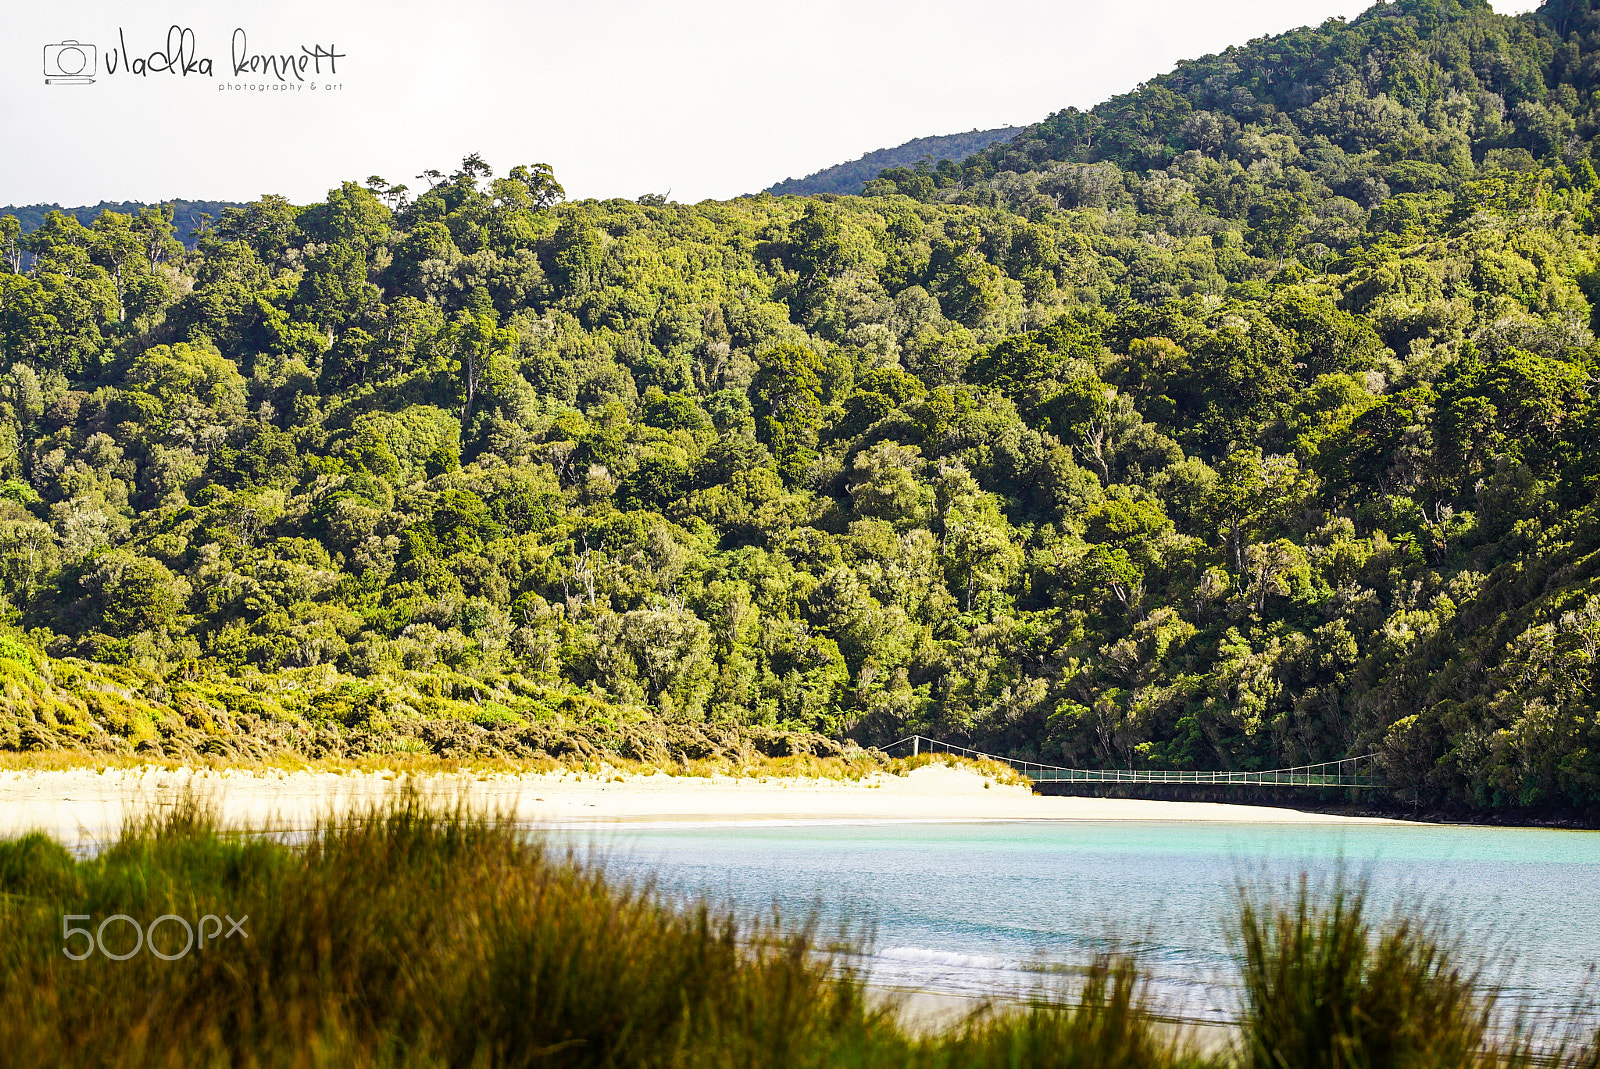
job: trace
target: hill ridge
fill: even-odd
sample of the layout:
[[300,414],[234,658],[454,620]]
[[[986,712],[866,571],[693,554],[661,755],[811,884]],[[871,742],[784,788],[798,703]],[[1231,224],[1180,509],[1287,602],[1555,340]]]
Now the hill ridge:
[[224,210],[231,207],[242,207],[244,202],[196,200],[175,198],[156,202],[102,201],[94,205],[66,207],[56,203],[0,206],[0,215],[17,217],[22,233],[30,233],[39,228],[49,211],[61,211],[87,226],[105,210],[133,216],[143,209],[166,205],[174,208],[173,224],[180,241],[190,248],[194,245],[193,231],[199,228],[202,214],[210,216],[212,220],[219,218]]
[[819,170],[801,178],[788,178],[769,187],[764,191],[777,195],[848,194],[860,193],[866,182],[885,169],[893,167],[913,167],[923,160],[935,164],[946,159],[962,159],[992,144],[1022,132],[1023,127],[1003,127],[990,130],[915,138],[900,145],[866,153],[859,158]]

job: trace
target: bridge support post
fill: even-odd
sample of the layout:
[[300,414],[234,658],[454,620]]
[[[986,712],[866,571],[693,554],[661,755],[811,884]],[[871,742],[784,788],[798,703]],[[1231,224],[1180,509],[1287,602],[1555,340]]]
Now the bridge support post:
[[913,746],[913,756],[919,755],[920,751],[920,736],[916,735],[912,736]]

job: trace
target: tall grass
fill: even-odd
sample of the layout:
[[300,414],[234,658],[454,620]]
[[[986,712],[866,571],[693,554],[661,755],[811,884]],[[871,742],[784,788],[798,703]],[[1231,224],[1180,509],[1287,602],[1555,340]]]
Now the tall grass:
[[[646,884],[620,882],[581,858],[549,849],[503,820],[428,804],[412,793],[357,816],[326,820],[307,837],[286,841],[232,834],[191,802],[159,818],[132,823],[98,855],[80,859],[42,835],[0,843],[0,1066],[222,1067],[857,1067],[921,1069],[1170,1069],[1235,1064],[1243,1068],[1519,1066],[1530,1061],[1526,1045],[1504,1044],[1492,1028],[1494,1004],[1439,926],[1399,916],[1374,924],[1359,886],[1318,893],[1303,885],[1285,902],[1244,898],[1237,931],[1245,1004],[1236,1048],[1203,1055],[1151,1007],[1135,961],[1111,954],[1095,962],[1076,989],[1026,1006],[981,1013],[934,1030],[912,1029],[833,954],[813,924],[742,918],[705,901],[679,901]],[[144,952],[121,962],[63,955],[62,916],[123,914],[147,923],[164,914],[245,917],[247,933],[170,962]],[[1592,1050],[1555,1056],[1563,1065],[1596,1067]],[[157,948],[170,953],[183,941],[169,924]]]
[[1286,898],[1241,892],[1235,943],[1244,996],[1236,1057],[1243,1069],[1600,1069],[1600,1038],[1593,1032],[1593,1013],[1575,1006],[1569,1020],[1538,1022],[1524,1006],[1504,1004],[1491,974],[1494,963],[1471,960],[1439,911],[1414,903],[1374,920],[1365,883],[1340,876],[1317,888],[1304,875]]
[[1151,1066],[1204,1066],[1211,1060],[1201,1056],[1181,1031],[1158,1024],[1148,1003],[1135,961],[1128,956],[1104,955],[1092,962],[1081,988],[1069,997],[1038,1001],[1019,1012],[977,1018],[952,1035],[938,1037],[923,1048],[927,1066],[959,1066],[1058,1067],[1062,1069],[1140,1069]]
[[[1127,1061],[1063,1061],[1054,1040],[1094,1049],[1104,1035],[1128,1050],[1163,1052],[1131,998],[1124,972],[1090,1008],[1042,1007],[1020,1018],[974,1020],[955,1035],[910,1034],[823,945],[813,925],[743,920],[704,901],[680,903],[646,885],[621,883],[576,857],[551,851],[505,822],[456,810],[441,813],[412,795],[358,817],[326,821],[306,840],[290,844],[227,834],[197,805],[130,826],[100,854],[80,861],[42,835],[0,844],[0,1064],[32,1066],[939,1066],[1135,1064]],[[128,915],[146,923],[169,912],[192,920],[206,914],[248,916],[247,933],[170,963],[144,952],[122,962],[63,955],[62,915]],[[1039,1049],[1021,1064],[1007,1052]]]
[[1314,893],[1303,876],[1297,892],[1287,904],[1264,901],[1245,893],[1241,898],[1238,939],[1242,956],[1245,1008],[1242,1018],[1244,1062],[1251,1069],[1362,1069],[1391,1066],[1424,1069],[1471,1066],[1494,1055],[1486,1047],[1495,1004],[1476,968],[1462,963],[1458,949],[1437,921],[1412,913],[1397,913],[1377,930],[1370,919],[1365,886],[1338,879],[1323,894]]

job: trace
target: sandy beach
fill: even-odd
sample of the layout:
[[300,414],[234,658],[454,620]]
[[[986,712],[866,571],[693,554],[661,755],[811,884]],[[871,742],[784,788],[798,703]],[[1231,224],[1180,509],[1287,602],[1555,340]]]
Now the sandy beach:
[[528,823],[597,824],[624,822],[694,822],[1136,820],[1272,823],[1369,823],[1381,821],[1259,806],[1094,798],[1043,797],[1019,785],[1001,785],[972,770],[931,765],[904,775],[877,774],[858,781],[623,774],[619,772],[519,774],[466,773],[400,778],[388,773],[350,772],[136,769],[0,772],[0,837],[42,830],[65,842],[106,839],[131,815],[172,804],[189,793],[216,806],[226,823],[255,828],[271,826],[303,827],[328,814],[363,808],[411,784],[428,796],[504,813]]

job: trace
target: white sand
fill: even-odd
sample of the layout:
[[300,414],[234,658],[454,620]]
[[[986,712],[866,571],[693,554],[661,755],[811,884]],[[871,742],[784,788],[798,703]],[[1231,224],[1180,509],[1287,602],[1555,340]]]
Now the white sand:
[[[858,782],[800,779],[713,778],[560,773],[513,775],[437,775],[410,780],[427,795],[506,813],[521,821],[572,824],[654,821],[696,822],[1134,820],[1270,823],[1351,823],[1380,821],[1258,806],[1094,798],[1037,796],[1022,786],[1000,786],[973,771],[932,765],[903,776],[878,774]],[[0,837],[42,830],[66,842],[111,838],[128,815],[171,804],[189,791],[217,806],[226,822],[251,827],[310,825],[320,816],[370,804],[396,792],[400,781],[385,773],[198,771],[149,768],[105,771],[17,771],[0,773]]]

